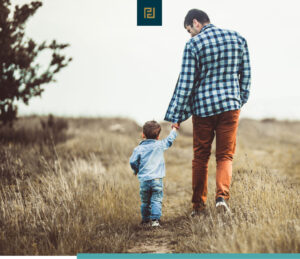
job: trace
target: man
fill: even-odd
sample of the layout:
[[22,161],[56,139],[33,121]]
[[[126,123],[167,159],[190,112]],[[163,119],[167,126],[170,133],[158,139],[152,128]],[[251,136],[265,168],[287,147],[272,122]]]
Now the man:
[[192,114],[193,128],[193,143],[194,157],[192,163],[192,182],[193,194],[192,198],[193,208],[192,216],[196,215],[205,208],[207,197],[207,185],[208,163],[211,152],[211,145],[216,134],[216,159],[217,163],[216,174],[216,210],[230,211],[227,202],[229,198],[229,190],[232,173],[232,161],[236,144],[236,138],[240,108],[248,101],[251,75],[248,49],[246,40],[236,32],[218,28],[211,23],[207,14],[201,10],[193,9],[187,13],[184,22],[184,27],[192,37],[185,45],[181,70],[174,93],[164,119],[171,122],[178,128],[181,122],[187,120]]

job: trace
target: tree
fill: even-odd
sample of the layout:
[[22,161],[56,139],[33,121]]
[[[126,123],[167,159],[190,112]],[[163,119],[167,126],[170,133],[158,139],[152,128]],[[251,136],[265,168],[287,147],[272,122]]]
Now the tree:
[[[17,118],[17,101],[21,101],[28,105],[29,99],[35,96],[40,96],[44,90],[42,86],[51,82],[55,82],[54,75],[59,72],[62,68],[66,67],[72,59],[60,54],[61,50],[69,46],[69,44],[59,44],[54,40],[49,43],[45,41],[39,44],[35,42],[30,38],[25,37],[25,25],[28,20],[42,5],[42,1],[36,1],[20,6],[11,7],[11,0],[0,0],[0,120],[1,124],[11,123]],[[38,63],[37,58],[42,51],[50,51],[51,54],[48,66],[44,68]]]

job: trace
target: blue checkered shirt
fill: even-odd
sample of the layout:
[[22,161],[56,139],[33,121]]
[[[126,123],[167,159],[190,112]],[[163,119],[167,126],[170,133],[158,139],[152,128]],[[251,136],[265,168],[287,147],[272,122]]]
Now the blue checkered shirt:
[[175,123],[184,121],[192,115],[196,115],[202,117],[206,117],[222,113],[227,111],[240,109],[248,100],[250,87],[251,74],[248,47],[245,39],[235,31],[227,30],[218,28],[212,24],[208,24],[201,29],[200,33],[190,39],[185,46],[181,70],[172,98],[165,116],[165,120]]

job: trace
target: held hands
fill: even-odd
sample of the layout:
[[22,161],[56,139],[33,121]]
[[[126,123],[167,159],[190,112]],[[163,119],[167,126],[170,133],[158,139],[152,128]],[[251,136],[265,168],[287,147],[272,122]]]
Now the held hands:
[[180,127],[180,123],[173,123],[171,126],[172,129],[178,130]]

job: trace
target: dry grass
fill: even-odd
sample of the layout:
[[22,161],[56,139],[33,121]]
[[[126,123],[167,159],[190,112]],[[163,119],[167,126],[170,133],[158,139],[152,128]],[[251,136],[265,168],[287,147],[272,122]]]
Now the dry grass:
[[[206,213],[195,219],[187,219],[183,221],[184,228],[177,228],[172,237],[176,239],[174,248],[176,252],[215,253],[300,253],[300,203],[299,174],[300,166],[299,162],[300,140],[297,134],[300,130],[300,122],[282,122],[272,121],[262,122],[244,119],[240,124],[238,136],[238,144],[234,164],[233,180],[232,181],[230,206],[233,214],[225,216],[216,214],[214,207],[215,173],[215,162],[213,156],[209,165],[209,186],[208,209]],[[187,122],[183,130],[189,134],[192,126]],[[175,160],[170,159],[169,168]]]
[[[183,124],[183,128],[173,147],[166,152],[167,176],[165,180],[165,193],[163,207],[163,228],[158,231],[145,231],[138,227],[140,219],[139,204],[139,184],[129,168],[128,161],[132,151],[139,141],[140,129],[134,122],[123,119],[65,119],[69,127],[62,137],[55,138],[41,128],[39,116],[20,119],[14,131],[7,129],[0,129],[0,255],[74,255],[78,253],[126,252],[144,239],[152,243],[159,242],[165,246],[164,252],[230,253],[285,252],[300,252],[300,205],[299,178],[300,162],[299,157],[300,139],[297,133],[300,129],[300,122],[289,122],[242,120],[239,130],[238,143],[234,166],[230,206],[233,212],[231,216],[217,215],[214,210],[215,162],[211,159],[209,167],[209,186],[208,211],[197,219],[189,219],[191,192],[191,167],[192,151],[191,126],[188,122]],[[168,130],[165,125],[161,136],[166,136]]]
[[[139,219],[137,183],[131,176],[130,170],[127,164],[130,153],[135,144],[133,139],[123,134],[106,131],[101,128],[101,119],[97,130],[81,129],[70,120],[71,126],[68,133],[72,137],[64,143],[44,145],[42,154],[38,143],[33,143],[31,146],[11,143],[2,143],[1,148],[2,155],[0,172],[3,180],[0,185],[0,253],[7,255],[14,254],[73,255],[79,252],[124,252],[133,236],[135,224]],[[23,122],[25,128],[32,127],[32,122]],[[35,134],[41,134],[36,123]],[[105,168],[104,163],[111,163]],[[88,120],[82,124],[89,125]]]

